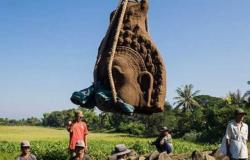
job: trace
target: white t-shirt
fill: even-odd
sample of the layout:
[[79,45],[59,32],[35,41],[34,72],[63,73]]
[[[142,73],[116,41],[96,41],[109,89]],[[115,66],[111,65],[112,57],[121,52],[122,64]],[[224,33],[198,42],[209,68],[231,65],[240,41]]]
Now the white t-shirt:
[[231,120],[227,126],[225,137],[226,139],[230,140],[230,151],[232,155],[232,158],[239,159],[247,159],[248,157],[247,141],[248,139],[248,126],[247,124],[242,122],[243,123],[237,124],[235,120],[232,121]]

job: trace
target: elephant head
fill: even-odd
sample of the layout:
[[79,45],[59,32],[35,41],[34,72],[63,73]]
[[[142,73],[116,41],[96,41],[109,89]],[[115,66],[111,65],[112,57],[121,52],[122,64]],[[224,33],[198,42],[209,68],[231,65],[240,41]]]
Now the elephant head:
[[[139,1],[135,0],[130,0],[127,5],[121,27],[118,31],[119,35],[115,52],[113,57],[111,57],[110,52],[114,41],[114,37],[117,32],[117,25],[119,17],[121,13],[121,8],[119,8],[115,11],[111,13],[110,17],[111,21],[108,32],[106,34],[100,45],[94,71],[94,79],[92,99],[94,99],[96,107],[104,111],[123,111],[118,108],[122,106],[111,102],[112,92],[111,82],[114,82],[114,89],[120,102],[129,106],[133,106],[132,112],[141,113],[151,114],[151,113],[163,111],[166,92],[166,73],[165,66],[159,52],[148,33],[147,17],[148,7],[148,0],[143,0]],[[112,79],[109,75],[110,73],[108,67],[111,60],[112,62],[111,70],[112,74]],[[103,103],[104,101],[108,103]]]
[[[139,1],[130,1],[127,6],[121,30],[120,30],[118,42],[115,55],[113,60],[112,73],[118,98],[120,98],[125,102],[135,107],[135,112],[144,113],[149,113],[162,111],[165,100],[166,84],[166,73],[163,61],[155,45],[152,41],[148,33],[147,22],[148,2],[144,0]],[[106,48],[102,51],[99,50],[96,66],[95,73],[95,82],[100,82],[103,86],[107,86],[110,90],[110,80],[108,76],[107,66],[110,60],[109,51],[113,36],[112,31],[115,30],[115,25],[111,26],[111,33],[107,34],[106,43],[104,38],[99,48]],[[115,12],[111,12],[110,20],[113,18]]]

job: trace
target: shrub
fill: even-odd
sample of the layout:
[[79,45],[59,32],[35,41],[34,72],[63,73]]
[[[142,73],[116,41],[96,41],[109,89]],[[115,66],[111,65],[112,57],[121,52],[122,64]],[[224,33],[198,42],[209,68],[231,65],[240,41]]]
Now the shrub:
[[194,131],[190,131],[192,132],[186,133],[185,134],[182,138],[187,141],[194,142],[196,142],[200,139],[201,133],[198,133]]
[[119,126],[118,130],[122,132],[128,133],[134,135],[143,135],[145,131],[145,126],[143,124],[134,122],[126,123],[122,122]]

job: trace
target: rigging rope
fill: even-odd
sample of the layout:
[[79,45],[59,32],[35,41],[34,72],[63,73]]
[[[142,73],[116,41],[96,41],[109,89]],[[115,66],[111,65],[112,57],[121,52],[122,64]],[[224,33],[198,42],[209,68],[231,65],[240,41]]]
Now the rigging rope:
[[[128,0],[124,0],[120,16],[118,20],[118,23],[116,31],[114,38],[114,40],[111,50],[110,54],[110,58],[108,66],[108,75],[110,83],[110,85],[112,93],[113,102],[116,103],[117,103],[117,93],[116,91],[114,82],[112,73],[112,69],[113,61],[117,46],[119,36],[122,25],[126,10],[128,2]],[[122,1],[121,4],[122,6]]]
[[[103,42],[101,42],[101,44],[100,48],[98,52],[97,60],[95,65],[95,69],[93,70],[97,70],[98,65],[101,59],[102,55],[106,48],[108,42],[107,42],[111,32],[112,27],[114,26],[115,20],[117,16],[118,12],[123,0],[120,0],[118,4],[117,9],[115,10],[109,26],[109,27],[103,40]],[[96,80],[97,76],[97,72],[96,71],[94,77]]]

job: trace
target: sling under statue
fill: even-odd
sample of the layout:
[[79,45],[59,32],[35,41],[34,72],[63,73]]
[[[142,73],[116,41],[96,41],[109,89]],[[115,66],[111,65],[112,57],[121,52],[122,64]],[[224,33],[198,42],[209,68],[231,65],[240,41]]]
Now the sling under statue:
[[73,103],[85,108],[92,108],[96,106],[101,110],[107,112],[115,112],[127,114],[139,113],[150,114],[163,111],[166,92],[166,73],[164,64],[159,52],[149,35],[147,23],[148,1],[146,0],[122,0],[119,4],[116,10],[111,13],[110,20],[110,24],[107,32],[99,47],[97,58],[94,70],[94,82],[90,87],[78,92],[74,92],[71,98]]

